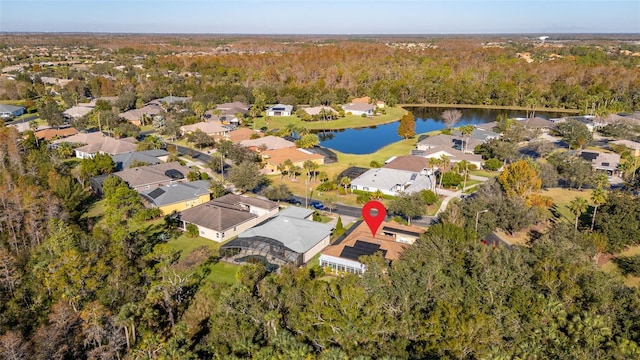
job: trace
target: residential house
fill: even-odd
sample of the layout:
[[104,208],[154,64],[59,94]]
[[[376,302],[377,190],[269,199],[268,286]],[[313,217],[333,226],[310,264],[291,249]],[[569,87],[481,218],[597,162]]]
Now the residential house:
[[233,102],[229,103],[217,104],[216,109],[221,111],[222,115],[231,115],[235,116],[235,114],[239,113],[245,115],[249,112],[250,105],[242,102]]
[[468,136],[457,130],[453,131],[453,135],[461,139],[460,146],[459,150],[465,149],[465,152],[469,153],[473,153],[476,146],[480,145],[486,142],[491,140],[500,138],[501,135],[493,131],[476,127],[474,127],[473,131]]
[[373,105],[365,103],[351,103],[342,106],[346,114],[350,113],[353,115],[362,115],[373,116],[375,107],[375,105]]
[[230,254],[234,262],[241,262],[249,257],[261,256],[270,264],[277,265],[291,264],[298,266],[308,262],[330,243],[330,237],[333,229],[330,225],[310,220],[313,210],[289,207],[263,223],[239,234],[237,238],[219,248],[222,255]]
[[129,187],[139,192],[154,189],[161,186],[187,181],[186,176],[191,170],[191,169],[176,162],[169,162],[146,166],[131,168],[127,168],[112,174],[120,178],[129,185]]
[[57,129],[51,128],[35,131],[35,135],[38,139],[43,140],[50,141],[55,139],[59,139],[71,136],[78,134],[78,130],[73,127],[67,127],[65,128],[59,128]]
[[213,137],[217,140],[226,140],[230,141],[234,143],[239,143],[245,140],[250,140],[257,135],[259,137],[263,136],[261,132],[249,129],[244,127],[240,127],[233,130],[221,136],[219,135]]
[[[465,160],[478,167],[482,167],[482,156],[463,152],[460,149],[462,145],[462,141],[460,138],[450,135],[440,134],[435,136],[431,136],[421,139],[417,144],[417,150],[412,150],[411,155],[421,156],[427,158],[434,158],[438,159],[445,155],[451,162],[457,162]],[[470,140],[469,147],[473,144]]]
[[0,104],[0,118],[6,119],[9,118],[17,117],[23,115],[25,111],[25,107],[6,104]]
[[148,123],[152,120],[154,116],[161,114],[163,108],[157,103],[150,103],[141,108],[129,110],[125,112],[119,114],[119,116],[137,126],[141,126],[143,122]]
[[166,185],[140,192],[143,201],[147,207],[159,208],[163,215],[171,214],[175,212],[179,212],[184,210],[207,202],[211,200],[210,182],[204,180],[189,182],[183,182]]
[[121,170],[125,169],[130,168],[132,164],[137,163],[145,163],[148,165],[156,165],[163,162],[167,160],[169,154],[166,150],[160,149],[155,149],[153,150],[137,151],[119,154],[111,156],[116,165],[116,170]]
[[377,108],[384,108],[386,105],[385,101],[381,100],[377,100],[375,104]]
[[520,124],[522,124],[524,128],[529,129],[537,129],[541,130],[546,131],[557,128],[557,123],[540,117],[534,117],[532,118],[528,118],[517,120]]
[[192,100],[191,99],[190,97],[189,97],[167,96],[162,98],[156,99],[151,101],[151,103],[163,104],[167,104],[169,105],[186,103]]
[[295,148],[295,143],[276,136],[270,135],[257,139],[240,141],[239,145],[255,150],[271,150],[287,148]]
[[590,162],[594,170],[599,171],[606,171],[609,175],[613,175],[617,173],[621,158],[619,154],[613,153],[608,153],[596,151],[586,150],[580,151],[580,157]]
[[85,159],[92,158],[98,153],[102,154],[115,155],[135,151],[137,148],[137,140],[134,138],[128,137],[130,138],[116,139],[111,137],[105,136],[100,140],[74,149],[77,158]]
[[356,104],[370,104],[371,102],[371,98],[367,96],[363,96],[365,97],[354,98],[351,102],[351,103]]
[[321,252],[319,260],[321,266],[330,272],[339,275],[347,273],[360,275],[366,270],[366,266],[360,262],[361,256],[368,256],[380,253],[386,261],[390,263],[398,259],[405,249],[423,234],[425,230],[419,227],[402,225],[394,222],[383,222],[374,237],[364,221],[361,220],[355,224],[341,237]]
[[71,107],[72,108],[67,109],[62,113],[65,118],[65,119],[69,120],[82,118],[82,117],[87,115],[88,114],[94,109],[94,105],[88,104],[79,104],[79,105]]
[[640,143],[634,141],[626,140],[615,140],[617,141],[612,141],[611,144],[622,145],[628,148],[633,156],[640,156]]
[[293,107],[292,105],[276,104],[274,105],[269,107],[266,111],[267,116],[290,116],[292,115]]
[[435,184],[435,178],[431,172],[426,169],[419,171],[407,171],[388,168],[372,168],[351,181],[351,189],[369,192],[375,192],[379,191],[386,195],[397,196],[402,193],[412,193],[424,190],[432,190]]
[[267,200],[232,194],[228,194],[221,197],[185,210],[180,213],[180,219],[182,223],[182,227],[185,231],[188,224],[193,224],[197,226],[199,235],[210,240],[218,242],[223,242],[243,232],[269,218],[277,213],[279,208],[277,203]]
[[429,170],[429,160],[425,157],[410,155],[406,155],[402,156],[395,156],[385,162],[384,168],[392,169],[415,172],[420,172],[424,170]]
[[183,136],[196,131],[199,130],[210,136],[223,136],[229,133],[232,130],[228,127],[216,122],[201,122],[194,124],[181,126],[180,130]]
[[319,165],[323,165],[325,157],[322,155],[311,152],[304,149],[292,148],[280,148],[282,149],[266,150],[262,151],[261,154],[265,162],[265,166],[264,170],[268,175],[275,174],[281,174],[277,167],[285,162],[285,161],[290,160],[293,164],[302,168],[304,163],[307,161],[311,161]]
[[308,114],[308,115],[313,116],[319,116],[324,111],[325,114],[337,115],[338,113],[336,110],[328,106],[320,105],[322,106],[318,106],[305,108],[302,110]]

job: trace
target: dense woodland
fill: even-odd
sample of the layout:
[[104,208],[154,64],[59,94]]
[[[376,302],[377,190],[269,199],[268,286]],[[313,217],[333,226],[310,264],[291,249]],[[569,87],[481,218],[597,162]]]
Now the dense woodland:
[[[453,203],[434,226],[390,266],[379,256],[368,257],[365,275],[321,279],[323,268],[283,268],[280,273],[267,273],[262,265],[242,266],[234,285],[207,280],[209,265],[218,261],[218,254],[202,249],[185,258],[165,243],[177,233],[171,220],[147,222],[154,215],[144,210],[137,193],[116,180],[104,183],[104,214],[100,219],[86,214],[92,199],[81,172],[58,151],[52,151],[31,135],[23,139],[12,127],[0,127],[0,359],[206,359],[210,358],[301,359],[394,358],[407,359],[548,359],[640,359],[640,298],[637,290],[595,266],[600,255],[640,242],[640,203],[631,191],[609,191],[594,215],[575,204],[576,225],[556,220],[538,190],[547,186],[600,187],[590,173],[578,178],[580,164],[553,158],[546,162],[517,161],[509,141],[520,136],[513,130],[502,144],[493,143],[480,150],[486,157],[510,164],[498,178],[481,186],[475,195]],[[636,64],[600,49],[586,48],[596,63],[585,63],[567,47],[567,58],[526,64],[514,56],[515,51],[537,51],[541,58],[552,49],[483,48],[432,49],[417,53],[392,49],[384,45],[365,41],[314,46],[283,47],[281,54],[234,54],[197,57],[150,55],[144,60],[151,77],[135,77],[137,70],[129,69],[126,76],[107,67],[101,70],[119,77],[114,81],[99,77],[83,79],[94,96],[131,92],[144,100],[163,95],[188,95],[207,103],[252,97],[257,86],[271,103],[289,96],[298,103],[340,102],[358,94],[399,102],[451,102],[549,106],[582,108],[586,101],[627,109],[637,108],[639,80]],[[531,232],[528,246],[485,246],[479,238],[495,228],[517,231],[539,222],[544,230]],[[201,77],[162,76],[166,69],[200,71]],[[133,57],[127,51],[115,51],[112,56],[125,62]],[[474,226],[478,210],[491,209],[481,217],[477,233]],[[640,188],[640,175],[628,189]],[[27,86],[37,92],[37,83]]]
[[[204,39],[148,39],[141,35],[139,43],[119,37],[105,39],[105,45],[96,45],[95,40],[71,36],[64,41],[54,37],[32,38],[18,35],[0,38],[4,49],[26,43],[47,45],[65,43],[68,47],[76,46],[74,52],[113,62],[92,64],[90,74],[62,66],[46,68],[38,66],[39,61],[63,60],[62,55],[54,56],[50,50],[41,56],[15,51],[5,65],[21,63],[33,64],[31,70],[36,77],[35,83],[29,76],[18,76],[18,82],[3,83],[6,88],[0,96],[9,99],[24,99],[44,95],[44,89],[38,85],[38,76],[54,76],[79,80],[66,86],[68,92],[96,97],[134,94],[132,108],[137,98],[144,102],[167,95],[191,96],[198,102],[213,104],[236,100],[253,102],[256,88],[266,96],[266,103],[311,104],[336,104],[348,102],[351,97],[365,95],[392,103],[432,103],[477,104],[580,109],[586,112],[616,112],[636,109],[640,101],[639,57],[631,54],[640,50],[632,41],[570,39],[544,44],[522,37],[510,39],[450,39],[434,38],[392,39],[390,43],[369,39],[243,39],[223,38],[216,41]],[[431,44],[428,48],[400,48],[391,46],[401,41]],[[526,53],[534,61],[530,64],[518,55]],[[144,69],[134,68],[133,64],[142,64]],[[114,69],[118,65],[126,65],[124,70]]]

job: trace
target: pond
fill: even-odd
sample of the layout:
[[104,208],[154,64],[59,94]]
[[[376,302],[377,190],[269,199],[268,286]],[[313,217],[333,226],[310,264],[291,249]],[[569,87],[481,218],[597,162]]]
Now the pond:
[[[320,139],[320,145],[345,153],[354,154],[367,154],[372,153],[385,146],[403,139],[397,133],[399,121],[397,122],[364,128],[327,131],[321,131],[317,133]],[[477,124],[495,121],[499,115],[504,114],[511,118],[526,117],[525,111],[515,111],[484,109],[460,109],[463,115],[460,121],[456,123],[456,127],[469,124]],[[413,113],[416,120],[416,135],[445,128],[441,115],[445,109],[439,108],[406,108]],[[548,119],[562,116],[562,114],[552,113],[536,113],[535,116]]]

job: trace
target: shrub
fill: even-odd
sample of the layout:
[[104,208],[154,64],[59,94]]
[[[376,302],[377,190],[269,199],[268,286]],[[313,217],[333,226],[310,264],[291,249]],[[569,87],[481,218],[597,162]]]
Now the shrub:
[[194,238],[198,236],[199,232],[198,228],[196,225],[192,224],[187,224],[186,226],[187,236],[190,238]]
[[499,159],[494,158],[486,160],[484,165],[485,169],[486,169],[490,171],[496,171],[502,167],[503,163]]
[[325,191],[323,192],[335,190],[337,188],[337,184],[333,181],[326,181],[317,186],[316,190],[321,191]]
[[378,162],[376,160],[372,160],[370,163],[370,167],[373,168],[380,168],[382,165]]
[[438,200],[438,197],[433,191],[429,190],[423,190],[419,192],[427,205],[431,205],[435,204]]
[[463,181],[463,176],[457,173],[453,172],[447,172],[443,174],[442,175],[442,183],[441,181],[442,186],[447,187],[456,187],[462,183]]
[[371,200],[371,193],[362,193],[357,196],[357,202],[361,204],[367,203],[367,202]]
[[338,189],[337,189],[339,194],[342,195],[346,195],[346,191],[344,187],[338,187]]

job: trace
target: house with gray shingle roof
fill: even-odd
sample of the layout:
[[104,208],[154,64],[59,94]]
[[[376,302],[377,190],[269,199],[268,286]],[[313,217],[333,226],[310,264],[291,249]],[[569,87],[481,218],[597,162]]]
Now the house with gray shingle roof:
[[186,176],[191,170],[191,169],[176,162],[169,162],[146,166],[125,169],[112,174],[117,176],[127,183],[129,187],[139,192],[156,188],[162,186],[187,181]]
[[411,193],[423,190],[432,190],[435,184],[435,177],[427,170],[417,172],[386,168],[375,168],[367,171],[351,181],[351,189],[374,193],[379,190],[386,195],[396,196],[402,193]]
[[210,200],[210,183],[205,180],[200,180],[191,182],[183,182],[166,185],[154,189],[146,190],[140,192],[143,201],[147,207],[152,207],[159,208],[164,215],[181,211],[204,203]]
[[169,154],[166,150],[158,149],[153,150],[137,151],[132,152],[124,153],[111,156],[116,164],[116,170],[121,170],[126,169],[131,167],[134,162],[142,163],[146,163],[148,165],[155,165],[160,163],[164,161]]
[[276,265],[292,264],[298,266],[308,262],[328,245],[333,227],[327,224],[317,222],[296,216],[288,216],[282,212],[261,224],[239,234],[237,238],[222,246],[220,250],[222,254],[229,253],[234,254],[233,258],[239,262],[248,255],[257,255],[262,256],[270,263]]
[[0,118],[8,118],[15,117],[23,115],[25,111],[25,107],[6,104],[0,104]]
[[223,242],[243,232],[269,218],[277,213],[279,208],[277,203],[271,201],[232,194],[228,194],[223,196],[202,204],[185,210],[180,212],[181,228],[186,230],[188,224],[193,224],[198,227],[199,235],[208,239],[219,242]]

